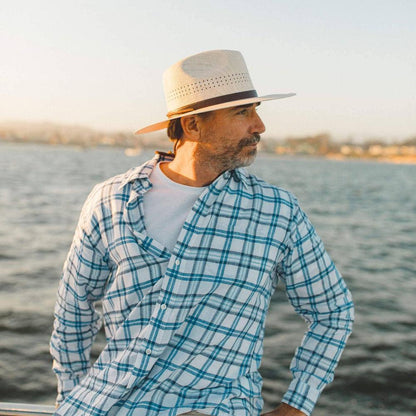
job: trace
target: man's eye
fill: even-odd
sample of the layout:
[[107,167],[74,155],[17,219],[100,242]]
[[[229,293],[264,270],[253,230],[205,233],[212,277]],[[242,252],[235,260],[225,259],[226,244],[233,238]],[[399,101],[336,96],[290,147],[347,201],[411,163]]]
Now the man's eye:
[[248,111],[247,109],[243,109],[241,110],[236,114],[241,115],[245,115],[249,112]]

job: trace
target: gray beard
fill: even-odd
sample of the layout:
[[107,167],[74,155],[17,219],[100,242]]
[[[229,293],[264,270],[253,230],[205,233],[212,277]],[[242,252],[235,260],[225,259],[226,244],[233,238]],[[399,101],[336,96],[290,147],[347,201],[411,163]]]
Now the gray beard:
[[233,170],[234,169],[251,165],[254,161],[257,154],[257,148],[254,148],[249,152],[245,155],[241,155],[245,147],[260,142],[260,135],[256,133],[250,138],[242,139],[239,143],[236,149],[232,153],[231,148],[229,153],[225,153],[216,157],[215,162],[217,165],[221,167],[221,171]]

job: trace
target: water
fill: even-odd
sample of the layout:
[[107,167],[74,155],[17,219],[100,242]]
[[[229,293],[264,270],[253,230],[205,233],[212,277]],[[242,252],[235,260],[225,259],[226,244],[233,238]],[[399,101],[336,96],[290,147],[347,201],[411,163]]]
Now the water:
[[[416,233],[416,166],[383,164],[360,161],[339,162],[307,159],[285,159],[261,155],[250,169],[270,182],[294,191],[313,222],[353,293],[357,314],[355,328],[336,373],[335,381],[323,392],[313,416],[335,415],[352,416],[414,416],[416,412],[416,279],[415,275]],[[55,397],[55,377],[52,372],[48,344],[53,321],[52,313],[59,276],[70,244],[81,207],[92,186],[103,179],[126,170],[150,158],[153,154],[147,151],[135,158],[126,157],[121,149],[98,149],[84,150],[68,147],[0,144],[0,401],[14,401],[53,404]],[[268,320],[262,371],[264,378],[264,396],[267,410],[278,403],[290,380],[289,363],[305,329],[303,321],[294,315],[281,287],[273,297]],[[94,353],[99,351],[102,340],[100,336]]]

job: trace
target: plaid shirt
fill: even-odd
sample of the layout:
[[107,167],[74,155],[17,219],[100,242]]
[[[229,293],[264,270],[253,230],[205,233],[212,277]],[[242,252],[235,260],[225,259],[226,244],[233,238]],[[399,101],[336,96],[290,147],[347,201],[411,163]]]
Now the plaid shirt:
[[[208,409],[211,415],[256,416],[262,409],[260,366],[266,313],[279,276],[285,281],[288,297],[295,309],[309,324],[309,329],[290,366],[294,377],[282,401],[310,414],[323,387],[333,379],[333,372],[351,330],[353,307],[349,291],[307,218],[290,193],[270,185],[241,169],[225,172],[202,193],[189,214],[172,252],[146,234],[143,217],[143,194],[152,187],[148,177],[161,156],[157,156],[151,161],[96,186],[85,203],[60,284],[55,312],[55,324],[51,342],[51,351],[58,380],[58,400],[61,404],[55,415],[120,415],[173,416],[195,409]],[[89,353],[102,319],[93,306],[99,299],[102,303],[107,345],[91,368]]]

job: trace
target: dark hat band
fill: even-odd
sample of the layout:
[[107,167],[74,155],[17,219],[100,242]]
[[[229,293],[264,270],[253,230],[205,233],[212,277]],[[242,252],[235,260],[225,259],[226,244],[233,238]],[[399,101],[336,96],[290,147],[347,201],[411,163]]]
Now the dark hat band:
[[250,98],[258,97],[257,90],[250,90],[236,93],[228,94],[200,101],[193,104],[182,107],[174,111],[169,112],[166,117],[171,117],[175,115],[188,113],[189,112],[198,110],[202,108],[209,107],[216,105],[240,100]]

